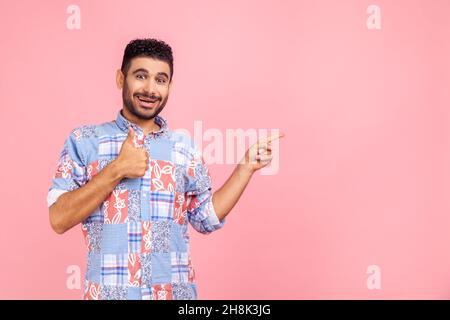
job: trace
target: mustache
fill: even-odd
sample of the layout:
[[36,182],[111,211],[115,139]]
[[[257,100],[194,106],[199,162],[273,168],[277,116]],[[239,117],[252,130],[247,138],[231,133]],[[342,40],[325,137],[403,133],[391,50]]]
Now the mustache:
[[161,97],[159,97],[154,95],[150,95],[139,93],[134,94],[135,97],[139,96],[145,98],[147,98],[153,100],[161,100]]

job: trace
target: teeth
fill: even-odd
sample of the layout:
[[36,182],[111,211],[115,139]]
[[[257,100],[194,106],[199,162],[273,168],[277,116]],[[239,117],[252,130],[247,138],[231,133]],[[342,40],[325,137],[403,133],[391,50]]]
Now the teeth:
[[153,103],[157,101],[158,100],[152,100],[148,99],[138,96],[138,99],[142,101],[147,102]]

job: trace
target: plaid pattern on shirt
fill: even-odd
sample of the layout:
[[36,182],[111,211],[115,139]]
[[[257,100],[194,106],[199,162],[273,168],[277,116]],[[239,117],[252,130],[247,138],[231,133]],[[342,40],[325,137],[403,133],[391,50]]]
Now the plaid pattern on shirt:
[[223,227],[225,220],[219,221],[212,202],[211,178],[199,150],[191,138],[186,135],[170,130],[165,119],[160,116],[155,117],[155,123],[159,125],[160,129],[145,136],[141,128],[127,120],[119,110],[116,120],[97,125],[86,125],[74,129],[66,140],[62,149],[47,197],[48,207],[56,202],[61,194],[80,188],[88,182],[118,156],[122,145],[128,134],[128,129],[131,125],[136,133],[135,145],[144,147],[150,155],[149,168],[143,177],[132,179],[123,179],[92,214],[81,225],[87,247],[88,257],[83,299],[197,299],[197,290],[189,250],[188,223],[199,233],[208,234]]

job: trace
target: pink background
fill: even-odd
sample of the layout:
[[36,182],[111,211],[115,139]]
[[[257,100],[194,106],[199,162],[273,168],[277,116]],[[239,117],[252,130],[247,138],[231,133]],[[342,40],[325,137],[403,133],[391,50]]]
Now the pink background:
[[[193,129],[194,120],[203,120],[203,129],[277,128],[287,134],[280,143],[280,168],[277,175],[255,175],[241,199],[229,216],[225,228],[206,237],[191,230],[193,262],[195,266],[200,299],[413,299],[450,299],[450,197],[450,89],[450,2],[446,0],[370,1],[356,0],[334,1],[239,1],[0,1],[0,87],[1,183],[2,217],[0,225],[0,298],[55,299],[80,299],[82,290],[68,290],[66,266],[77,265],[85,269],[85,249],[79,225],[60,237],[49,226],[46,196],[62,145],[70,130],[77,126],[113,120],[121,106],[121,95],[115,84],[115,70],[120,67],[124,46],[132,39],[139,37],[158,37],[172,45],[175,59],[175,78],[169,102],[162,114],[169,122],[169,127]],[[380,5],[382,30],[368,30],[366,8],[372,4]],[[71,3],[81,7],[81,30],[68,30],[66,9]],[[214,164],[210,166],[215,189],[219,188],[235,166]],[[368,265],[378,265],[381,269],[381,290],[369,290],[366,285]]]

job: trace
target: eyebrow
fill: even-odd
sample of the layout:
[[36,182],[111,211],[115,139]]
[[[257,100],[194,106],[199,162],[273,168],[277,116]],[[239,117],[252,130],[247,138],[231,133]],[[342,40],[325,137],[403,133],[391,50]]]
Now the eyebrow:
[[[149,73],[148,70],[147,70],[143,68],[139,68],[132,72],[133,75],[139,72],[142,72],[147,74]],[[159,72],[157,75],[165,76],[168,80],[169,78],[169,77],[167,73],[163,72]]]

